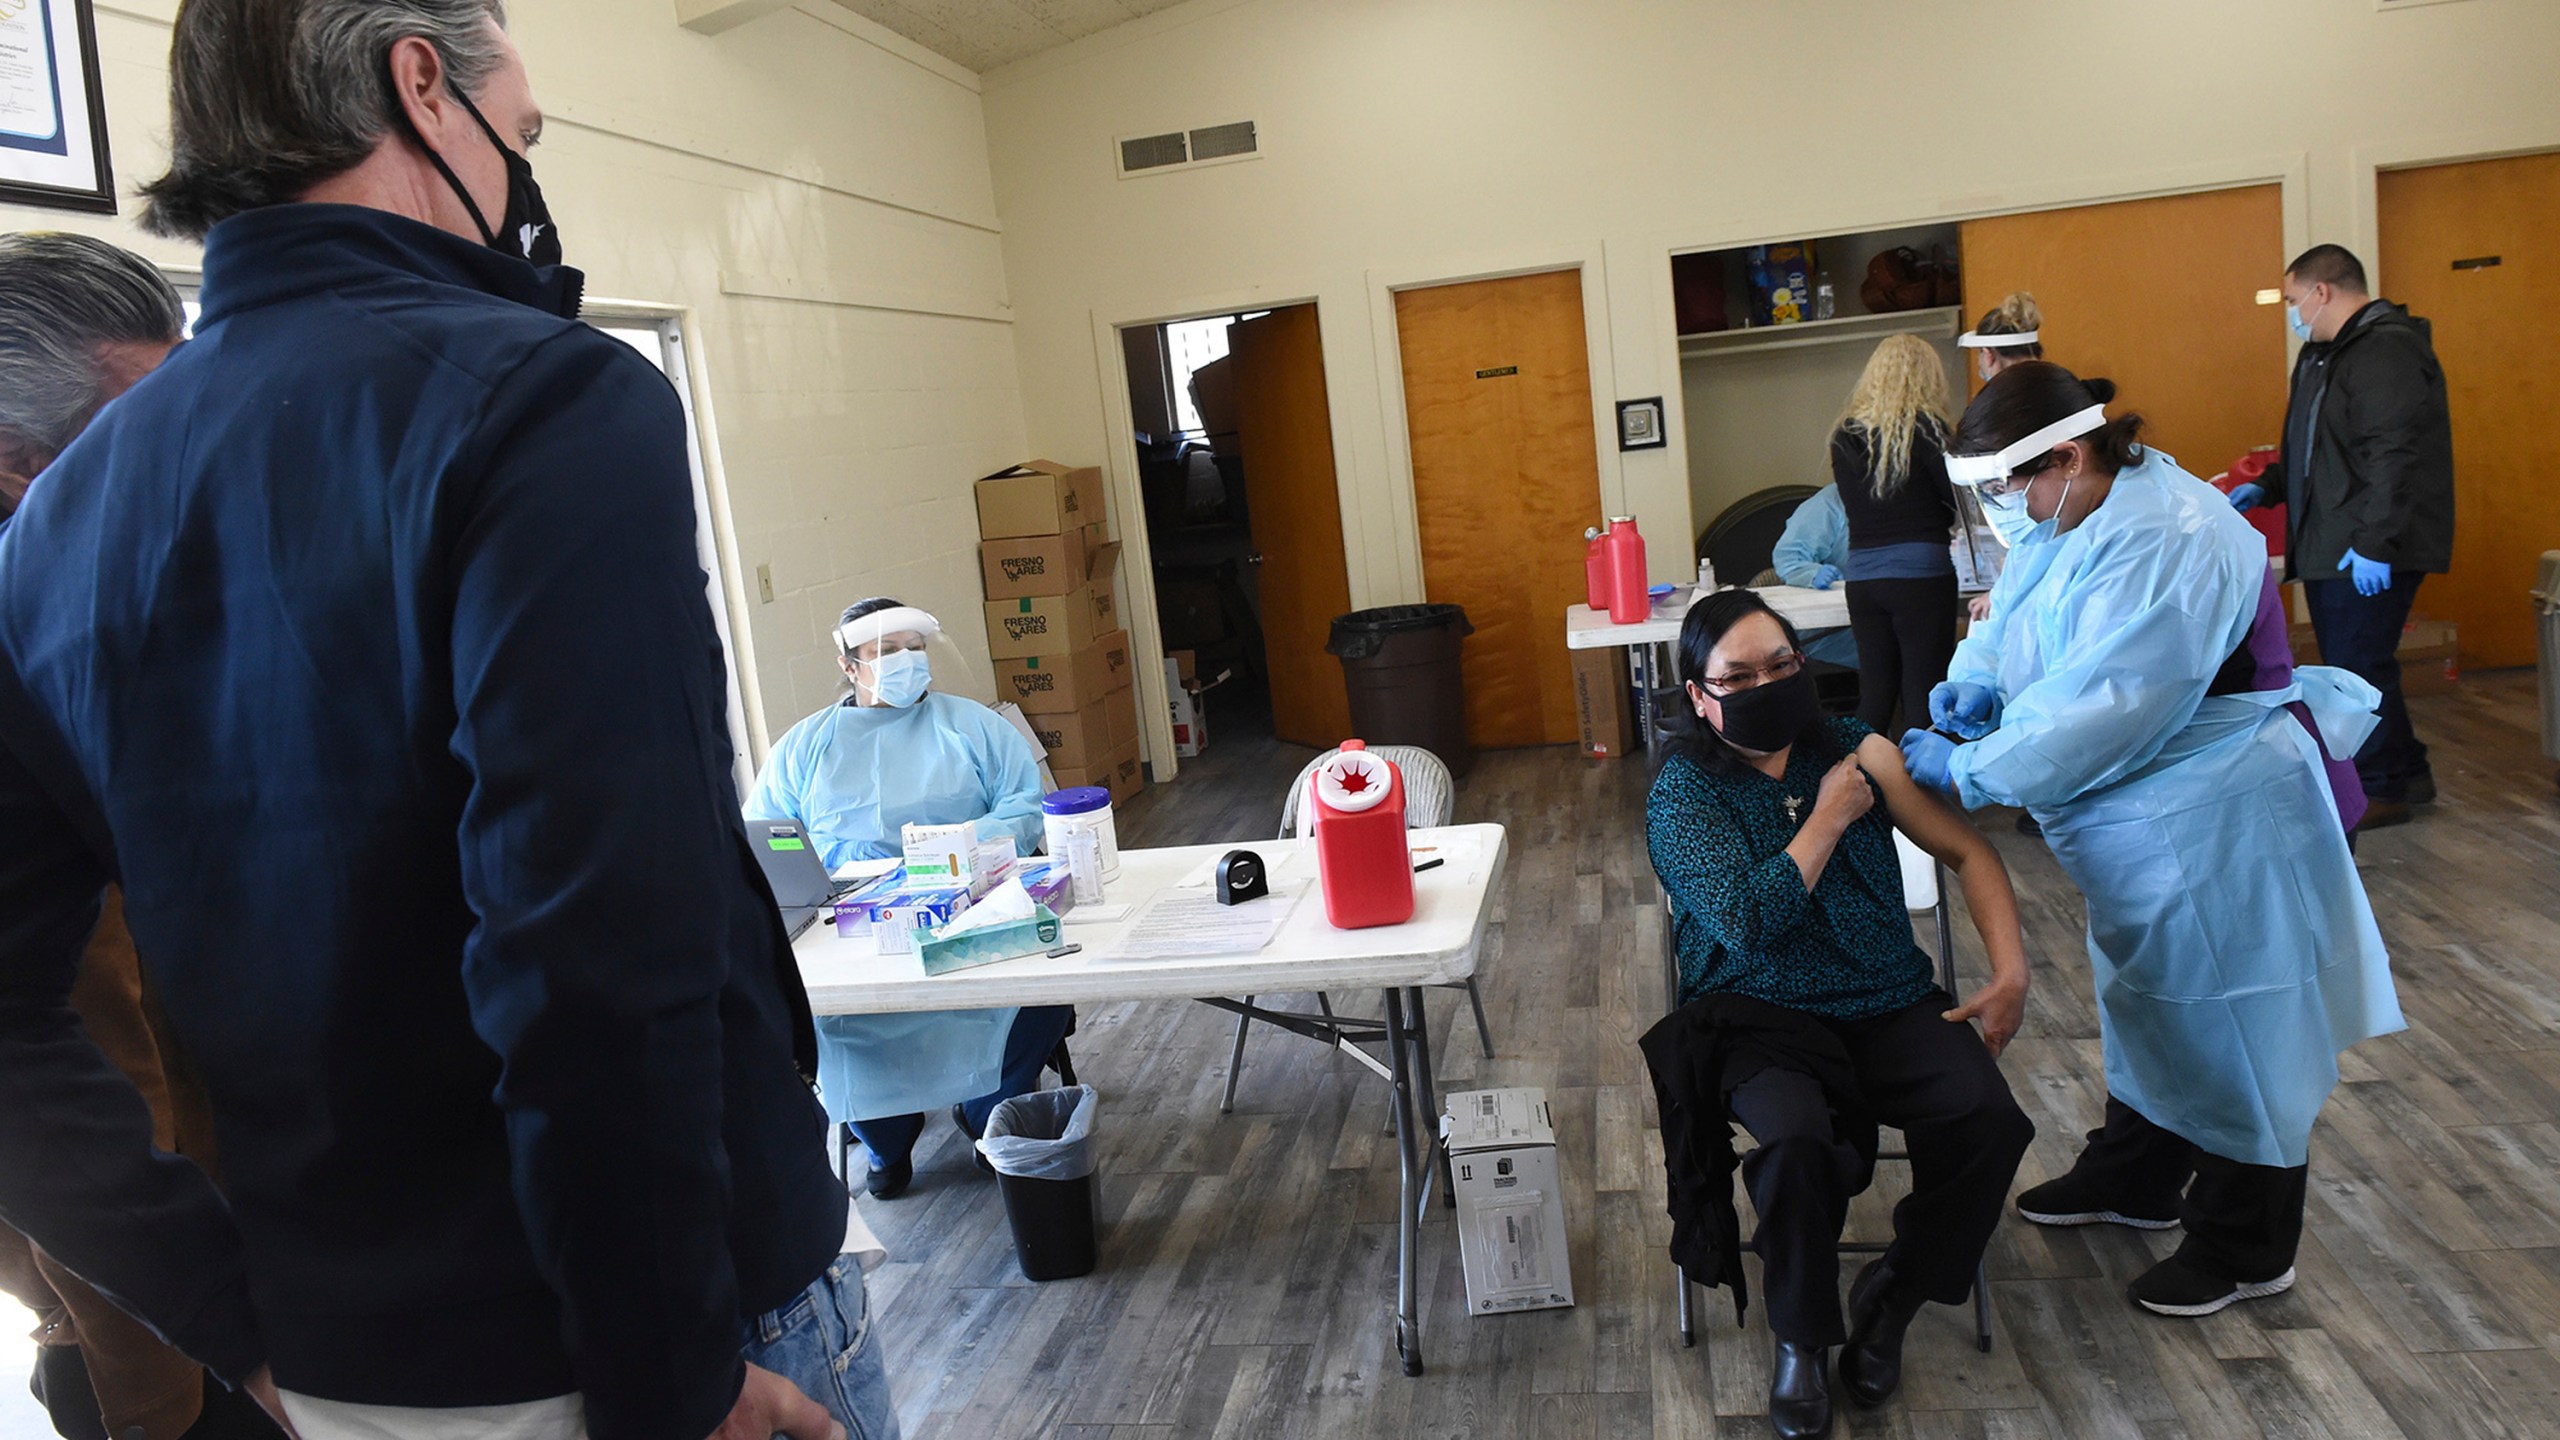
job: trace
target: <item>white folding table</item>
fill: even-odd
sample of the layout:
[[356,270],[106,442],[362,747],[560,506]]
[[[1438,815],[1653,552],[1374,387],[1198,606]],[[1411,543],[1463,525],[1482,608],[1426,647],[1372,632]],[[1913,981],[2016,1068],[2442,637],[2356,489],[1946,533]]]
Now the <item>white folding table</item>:
[[[1342,931],[1325,920],[1311,841],[1258,839],[1222,845],[1122,850],[1120,875],[1108,885],[1101,910],[1127,909],[1111,921],[1068,914],[1061,939],[1083,950],[1057,959],[1040,954],[930,977],[916,955],[882,955],[872,938],[841,939],[830,925],[813,926],[794,945],[813,1011],[819,1015],[1194,999],[1318,1041],[1356,1058],[1389,1082],[1400,1150],[1397,1348],[1406,1374],[1421,1374],[1418,1228],[1433,1187],[1424,1138],[1438,1111],[1421,987],[1463,982],[1475,972],[1508,842],[1501,825],[1479,824],[1413,831],[1409,843],[1420,859],[1444,862],[1415,876],[1416,914],[1402,925]],[[1139,958],[1124,953],[1130,933],[1155,897],[1183,886],[1205,885],[1218,857],[1240,847],[1264,857],[1275,889],[1291,892],[1290,912],[1272,940],[1256,953]],[[1236,997],[1363,988],[1383,992],[1385,1013],[1379,1020],[1270,1010]],[[1384,1042],[1384,1062],[1359,1047],[1363,1042]]]
[[[1646,621],[1623,625],[1612,622],[1607,613],[1582,605],[1571,605],[1566,612],[1565,639],[1570,650],[1600,649],[1622,645],[1628,648],[1631,678],[1639,694],[1638,722],[1642,729],[1648,753],[1656,751],[1662,742],[1653,711],[1654,697],[1661,684],[1662,668],[1657,659],[1658,648],[1676,642],[1688,609],[1704,596],[1693,587],[1681,586],[1653,607]],[[1841,628],[1849,624],[1847,601],[1843,587],[1821,590],[1781,585],[1755,588],[1758,595],[1799,630]]]

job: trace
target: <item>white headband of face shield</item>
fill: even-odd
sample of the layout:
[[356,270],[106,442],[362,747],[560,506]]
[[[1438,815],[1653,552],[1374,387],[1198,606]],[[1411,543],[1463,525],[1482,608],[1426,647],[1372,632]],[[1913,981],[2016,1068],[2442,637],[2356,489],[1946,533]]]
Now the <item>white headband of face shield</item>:
[[1987,334],[1976,331],[1968,331],[1958,336],[1955,343],[1962,348],[1987,349],[2023,347],[2039,344],[2039,331],[2031,330],[2027,332]]
[[2091,406],[2036,431],[1991,455],[1947,455],[1945,459],[1948,476],[1955,483],[1972,486],[2003,479],[2056,445],[2092,433],[2108,423],[2103,404]]
[[892,634],[915,633],[928,640],[941,634],[940,622],[930,613],[913,607],[898,606],[866,614],[838,627],[834,634],[841,653],[851,657],[860,646],[877,643]]

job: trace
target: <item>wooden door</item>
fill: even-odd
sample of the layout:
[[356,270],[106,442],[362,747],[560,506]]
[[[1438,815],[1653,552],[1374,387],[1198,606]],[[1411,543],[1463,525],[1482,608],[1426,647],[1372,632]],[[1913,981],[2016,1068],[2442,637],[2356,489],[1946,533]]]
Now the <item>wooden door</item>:
[[2422,613],[2456,622],[2465,659],[2480,666],[2531,665],[2536,659],[2535,619],[2528,598],[2542,550],[2560,547],[2560,444],[2548,418],[2560,407],[2560,390],[2549,365],[2548,307],[2560,291],[2560,155],[2549,154],[2384,172],[2378,177],[2379,279],[2384,294],[2431,322],[2433,342],[2446,377],[2454,441],[2457,534],[2451,572],[2427,579],[2416,603]]
[[[1966,325],[2016,289],[2034,293],[2042,313],[2041,340],[2047,358],[2083,376],[2105,376],[2120,387],[2115,411],[2135,410],[2147,419],[2149,437],[2188,471],[2209,479],[2250,449],[2280,440],[2289,373],[2281,305],[2261,305],[2256,295],[2278,286],[2285,261],[2279,186],[2263,185],[1967,221],[1961,228],[1961,257]],[[1978,389],[1968,355],[1966,383]]]
[[1330,749],[1351,733],[1341,662],[1325,651],[1332,619],[1350,608],[1339,494],[1317,315],[1314,305],[1298,305],[1232,325],[1229,340],[1239,453],[1243,460],[1253,544],[1260,557],[1260,614],[1276,736],[1291,743]]
[[[1565,609],[1584,599],[1584,531],[1602,520],[1581,275],[1566,271],[1397,292],[1396,311],[1427,599],[1463,606],[1475,630],[1465,649],[1466,712],[1470,739],[1482,749],[1572,743],[1579,738],[1569,659],[1562,636]],[[1687,549],[1687,536],[1648,536],[1652,545]]]

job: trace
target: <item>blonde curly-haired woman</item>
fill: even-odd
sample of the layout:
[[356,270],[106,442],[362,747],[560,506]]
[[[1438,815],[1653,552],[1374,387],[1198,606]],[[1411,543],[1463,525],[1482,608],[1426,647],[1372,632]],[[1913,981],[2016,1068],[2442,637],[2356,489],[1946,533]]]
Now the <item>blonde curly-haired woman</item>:
[[1929,343],[1909,334],[1884,339],[1869,361],[1829,441],[1830,466],[1848,522],[1849,550],[1843,573],[1860,677],[1859,719],[1879,733],[1897,733],[1891,725],[1897,701],[1908,724],[1925,724],[1928,691],[1943,677],[1956,643],[1957,582],[1949,547],[1957,512],[1942,453],[1951,425],[1946,369]]

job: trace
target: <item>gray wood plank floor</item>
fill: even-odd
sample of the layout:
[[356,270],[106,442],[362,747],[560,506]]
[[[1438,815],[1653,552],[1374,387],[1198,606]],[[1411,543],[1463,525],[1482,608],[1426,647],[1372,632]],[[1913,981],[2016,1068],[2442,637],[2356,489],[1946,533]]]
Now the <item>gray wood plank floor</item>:
[[[895,1257],[872,1281],[904,1427],[911,1440],[963,1437],[1753,1436],[1764,1435],[1768,1339],[1758,1320],[1737,1332],[1722,1296],[1704,1306],[1700,1348],[1682,1350],[1672,1327],[1658,1137],[1635,1037],[1664,1008],[1654,882],[1641,845],[1646,767],[1549,749],[1487,754],[1460,789],[1459,817],[1509,825],[1514,859],[1481,974],[1499,1057],[1480,1057],[1458,992],[1430,992],[1443,1087],[1544,1086],[1558,1118],[1578,1309],[1471,1319],[1446,1214],[1425,1228],[1425,1377],[1402,1377],[1392,1351],[1395,1161],[1381,1082],[1293,1036],[1256,1032],[1234,1114],[1219,1114],[1232,1020],[1195,1004],[1088,1007],[1074,1049],[1082,1077],[1102,1090],[1103,1260],[1091,1278],[1034,1286],[1016,1271],[999,1197],[947,1122],[928,1133],[910,1196],[864,1207]],[[1996,1353],[1974,1353],[1963,1312],[1933,1308],[1915,1327],[1906,1393],[1878,1413],[1843,1412],[1841,1434],[2022,1440],[2026,1437],[2560,1436],[2560,803],[2537,742],[2532,674],[2507,671],[2412,705],[2433,754],[2443,800],[2413,825],[2368,836],[2359,861],[2389,939],[2411,1030],[2357,1047],[2314,1143],[2308,1230],[2294,1292],[2198,1322],[2158,1319],[2130,1308],[2122,1288],[2176,1239],[2111,1230],[2043,1231],[2011,1219],[1993,1242]],[[2099,1113],[2102,1085],[2079,898],[2042,846],[1993,813],[1982,820],[2019,882],[2038,970],[2026,1028],[2004,1066],[2040,1132],[2019,1184],[2060,1172]],[[1122,834],[1132,844],[1203,843],[1271,834],[1283,786],[1312,752],[1224,734],[1210,754],[1125,809]],[[1853,1213],[1852,1232],[1879,1234],[1898,1182],[1891,1169]],[[1961,963],[1978,972],[1980,950],[1959,916]]]

